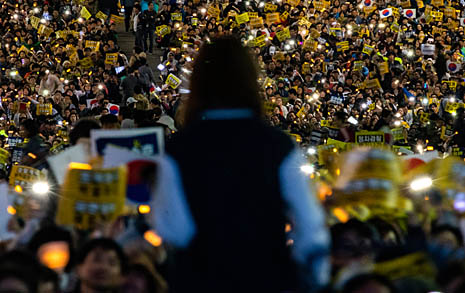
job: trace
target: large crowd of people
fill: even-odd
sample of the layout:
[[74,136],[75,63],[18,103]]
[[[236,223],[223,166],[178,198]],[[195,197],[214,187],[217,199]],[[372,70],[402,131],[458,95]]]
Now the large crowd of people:
[[[126,212],[114,220],[85,230],[56,223],[54,219],[61,192],[58,186],[46,201],[27,200],[19,209],[8,204],[8,227],[0,227],[0,292],[182,292],[195,290],[299,292],[297,282],[308,292],[465,292],[465,257],[463,217],[465,206],[463,163],[465,156],[464,70],[465,50],[464,32],[465,2],[445,0],[366,0],[345,2],[338,0],[211,1],[135,0],[0,0],[0,176],[17,194],[22,192],[21,186],[10,185],[13,165],[26,166],[42,171],[55,186],[57,182],[46,160],[73,145],[84,144],[90,148],[89,136],[92,129],[126,129],[163,127],[168,154],[178,160],[191,213],[174,212],[163,220],[197,222],[198,234],[189,247],[190,225],[172,225],[177,235],[157,234],[144,211]],[[241,108],[257,92],[260,105],[251,106],[270,128],[287,134],[305,155],[305,162],[296,170],[312,181],[313,193],[293,173],[268,176],[271,169],[281,173],[277,157],[288,157],[273,143],[294,154],[286,139],[260,125],[243,123],[206,124],[183,134],[183,130],[194,123],[201,109]],[[235,38],[254,60],[246,65],[222,40]],[[250,114],[245,108],[237,112],[206,112],[202,120],[217,121],[221,115],[243,118]],[[122,31],[134,34],[133,52],[123,52],[118,41]],[[238,202],[195,200],[188,195],[225,194]],[[292,218],[284,221],[285,213],[273,216],[283,201],[290,205]],[[235,166],[235,151],[250,162],[251,168]],[[235,138],[256,143],[249,147],[225,142]],[[298,268],[291,266],[284,255],[290,247]],[[231,166],[225,176],[207,166]],[[262,189],[250,180],[263,170]],[[253,216],[231,213],[231,208],[248,210]],[[169,201],[176,210],[185,205],[180,199]],[[237,175],[249,176],[243,181],[224,181]],[[196,155],[217,156],[218,161],[202,159]],[[261,240],[244,243],[239,237]],[[154,54],[162,60],[148,64]],[[251,266],[237,260],[248,257]],[[209,51],[209,46],[228,56]],[[284,224],[279,231],[270,226]],[[255,203],[247,202],[256,193]],[[377,147],[361,150],[357,146]],[[261,150],[260,157],[250,155]],[[223,96],[226,104],[216,101]]]

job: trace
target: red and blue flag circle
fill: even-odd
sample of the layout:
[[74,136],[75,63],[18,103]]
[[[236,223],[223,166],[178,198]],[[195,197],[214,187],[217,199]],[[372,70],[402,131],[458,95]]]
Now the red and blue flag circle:
[[414,14],[412,10],[411,9],[407,9],[409,10],[406,10],[405,15],[408,17],[412,17]]
[[116,105],[112,105],[111,107],[110,105],[109,111],[111,114],[116,115],[117,115],[119,111],[119,107]]
[[390,11],[387,9],[386,9],[382,11],[382,15],[385,16],[389,16],[390,15]]
[[453,71],[452,72],[457,70],[457,65],[454,63],[449,63],[448,66],[449,71]]
[[372,5],[372,1],[370,0],[365,0],[364,3],[365,6],[371,6]]

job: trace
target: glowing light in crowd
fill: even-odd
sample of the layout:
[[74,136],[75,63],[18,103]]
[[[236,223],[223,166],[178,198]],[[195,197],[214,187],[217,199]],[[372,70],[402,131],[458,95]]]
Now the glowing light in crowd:
[[433,182],[431,178],[429,177],[421,177],[414,180],[410,183],[410,186],[411,190],[415,192],[424,191],[430,188],[433,184]]
[[421,154],[423,154],[424,150],[424,147],[420,144],[416,146],[417,151]]
[[454,103],[456,102],[454,101],[456,101],[454,97],[450,97],[449,100],[449,102]]
[[15,215],[16,214],[16,210],[13,206],[9,205],[7,208],[7,212],[11,215]]
[[409,97],[409,101],[412,102],[416,101],[415,100],[415,97],[411,96],[413,97]]
[[259,5],[260,8],[265,6],[265,3],[264,2],[260,2]]
[[43,95],[47,96],[49,93],[49,91],[47,90],[43,90]]
[[166,67],[162,64],[159,64],[157,67],[157,68],[159,71],[163,71],[165,68]]
[[314,166],[309,164],[305,164],[307,165],[302,165],[300,168],[301,171],[306,174],[312,174],[314,171]]
[[39,13],[40,12],[39,7],[38,9],[37,7],[33,9],[34,14],[35,13]]
[[22,193],[23,189],[20,185],[16,185],[14,189],[17,193]]
[[399,113],[397,113],[396,112],[395,117],[400,118],[401,116],[401,114]]
[[401,126],[401,121],[397,120],[394,122],[395,127],[396,126],[397,127]]
[[317,151],[316,150],[314,147],[310,147],[309,149],[308,147],[307,153],[310,155],[315,155]]
[[292,47],[288,44],[287,43],[284,47],[285,50],[290,50],[291,48]]
[[149,230],[144,233],[144,239],[152,245],[156,247],[160,246],[162,243],[162,238],[153,231],[151,230]]
[[366,103],[364,103],[361,105],[362,109],[366,109],[368,107]]
[[140,214],[146,214],[150,213],[151,209],[149,205],[139,205],[138,210]]
[[314,99],[318,99],[319,98],[319,94],[317,93],[313,93],[312,98]]
[[99,84],[98,87],[99,90],[102,90],[104,88],[102,84]]
[[32,190],[34,193],[39,195],[43,195],[49,192],[49,185],[47,182],[43,182],[39,181],[40,182],[35,182],[32,186]]
[[68,167],[70,169],[88,170],[91,170],[92,168],[93,167],[89,164],[73,162],[71,162]]
[[406,56],[410,58],[414,56],[414,51],[412,50],[408,50],[406,55],[408,55]]
[[205,14],[207,10],[205,9],[207,8],[203,8],[199,11],[203,14]]
[[46,23],[46,19],[42,18],[40,19],[40,23],[45,24]]
[[428,105],[429,103],[429,102],[428,98],[424,98],[422,101],[422,102],[424,105]]
[[44,244],[39,248],[38,255],[40,262],[46,266],[51,269],[63,269],[68,264],[70,257],[69,249],[68,248],[68,244],[64,241],[56,241]]
[[18,19],[19,15],[18,17],[18,14],[14,14],[13,17],[14,19]]

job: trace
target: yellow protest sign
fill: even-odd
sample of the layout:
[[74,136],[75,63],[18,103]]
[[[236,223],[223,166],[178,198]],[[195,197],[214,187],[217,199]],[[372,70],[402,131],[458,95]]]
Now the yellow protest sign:
[[108,17],[106,14],[101,11],[98,11],[98,12],[95,16],[100,19],[103,19],[105,21]]
[[80,12],[81,17],[87,20],[92,16],[90,12],[89,12],[85,6],[83,6]]
[[381,86],[379,81],[376,77],[375,79],[366,80],[364,84],[366,86],[364,87],[368,89],[375,88],[379,88],[377,89],[381,88]]
[[285,3],[287,3],[291,5],[293,7],[295,7],[299,5],[300,4],[300,0],[286,0]]
[[105,56],[105,64],[107,64],[116,65],[118,60],[118,53],[106,53]]
[[249,23],[251,28],[259,28],[263,26],[263,19],[262,17],[258,17],[256,18],[252,18],[250,19],[250,23]]
[[35,16],[31,16],[30,19],[30,23],[33,28],[38,29],[40,22],[40,18],[39,18]]
[[29,187],[35,182],[46,179],[46,175],[40,172],[40,170],[28,166],[18,165],[13,165],[12,168],[9,181],[10,186],[16,186],[18,185],[22,187]]
[[52,104],[47,103],[45,104],[38,104],[36,107],[36,115],[38,116],[43,115],[47,116],[52,115]]
[[455,113],[457,109],[462,108],[463,108],[463,104],[462,103],[454,102],[447,102],[446,104],[445,111],[449,113]]
[[124,21],[124,17],[122,17],[117,15],[111,14],[110,17],[110,21],[117,24],[125,22]]
[[313,3],[315,9],[319,11],[322,11],[329,8],[331,4],[331,2],[330,1],[326,1],[314,0]]
[[386,62],[383,62],[379,64],[378,65],[379,70],[381,75],[388,73],[389,73],[389,67],[388,62],[384,61]]
[[401,0],[399,3],[400,6],[404,9],[409,8],[411,7],[411,3],[410,0]]
[[48,27],[43,24],[42,23],[39,27],[38,32],[39,35],[43,35],[47,37],[51,36],[50,35],[53,31],[53,29]]
[[356,71],[360,71],[363,67],[364,62],[362,61],[355,61],[354,64],[353,70]]
[[356,132],[355,137],[355,142],[360,145],[367,145],[374,146],[383,145],[385,140],[384,139],[384,132],[380,131],[359,131],[361,132]]
[[215,7],[216,6],[211,5],[207,10],[207,15],[211,17],[212,18],[219,18],[221,10]]
[[446,7],[444,10],[444,15],[447,17],[456,19],[454,18],[458,17],[456,15],[456,9],[453,7]]
[[258,18],[259,16],[258,17],[258,12],[248,12],[249,18],[250,20],[254,18]]
[[266,3],[264,7],[264,11],[267,12],[273,12],[277,10],[278,6],[271,3]]
[[311,71],[311,67],[310,63],[306,62],[302,65],[302,72],[305,74],[309,74]]
[[98,41],[94,41],[86,40],[85,44],[85,48],[89,48],[93,50],[94,51],[98,51],[99,49],[100,42]]
[[182,14],[180,13],[171,13],[171,20],[174,21],[182,21]]
[[429,115],[431,114],[427,113],[421,113],[420,116],[420,120],[419,118],[420,122],[421,122],[425,124],[426,123],[429,121]]
[[287,27],[282,30],[276,33],[276,36],[280,42],[284,42],[283,41],[290,38],[291,36],[290,37],[290,32],[289,27]]
[[182,81],[176,76],[173,74],[169,74],[165,82],[168,85],[172,88],[175,89],[180,85]]
[[338,42],[336,43],[336,47],[338,52],[348,50],[349,48],[349,42],[347,41],[341,41],[343,42]]
[[312,51],[312,52],[317,50],[318,46],[318,41],[313,40],[309,39],[305,40],[303,45],[302,48],[305,51]]
[[236,15],[236,22],[240,25],[244,23],[250,22],[249,21],[249,15],[246,11],[245,13],[238,15]]
[[56,219],[58,224],[68,226],[73,226],[79,229],[85,230],[94,228],[96,225],[115,220],[122,213],[126,197],[127,175],[127,170],[125,166],[114,168],[93,170],[83,169],[69,169],[67,173],[58,206],[57,217]]
[[255,38],[254,41],[254,46],[260,47],[260,48],[266,45],[266,35],[262,35],[260,36]]
[[431,5],[432,5],[438,8],[439,7],[445,6],[444,5],[444,0],[431,0]]
[[431,14],[430,14],[434,19],[434,21],[442,21],[443,17],[443,12],[435,11],[431,11]]
[[280,22],[280,14],[276,12],[277,13],[270,13],[266,14],[266,22],[269,23],[276,23]]
[[87,69],[91,68],[93,66],[93,62],[91,58],[90,57],[86,57],[80,60],[79,61],[80,64],[82,68]]
[[367,44],[364,44],[362,51],[364,53],[368,55],[371,55],[372,54],[374,50],[374,46],[371,46]]
[[397,128],[391,129],[391,132],[393,136],[394,140],[394,141],[398,142],[401,141],[405,141],[404,130],[404,128],[403,127],[399,127]]
[[280,18],[282,22],[283,21],[287,20],[288,16],[289,18],[289,13],[286,11],[285,11],[281,14]]
[[161,26],[156,27],[156,31],[157,35],[161,36],[162,37],[170,33],[171,32],[171,28],[169,26],[165,25],[161,25]]

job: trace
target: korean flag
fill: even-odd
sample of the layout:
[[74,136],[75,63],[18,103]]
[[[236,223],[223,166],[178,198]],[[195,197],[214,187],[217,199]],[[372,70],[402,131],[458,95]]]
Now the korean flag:
[[403,12],[403,16],[407,18],[410,18],[415,19],[416,17],[416,9],[412,9],[408,8],[409,9],[404,9]]
[[454,73],[458,72],[461,68],[461,64],[460,63],[448,60],[446,64],[448,71]]
[[387,9],[383,9],[379,11],[380,17],[381,19],[384,18],[388,17],[393,15],[392,9],[390,8],[385,8]]

